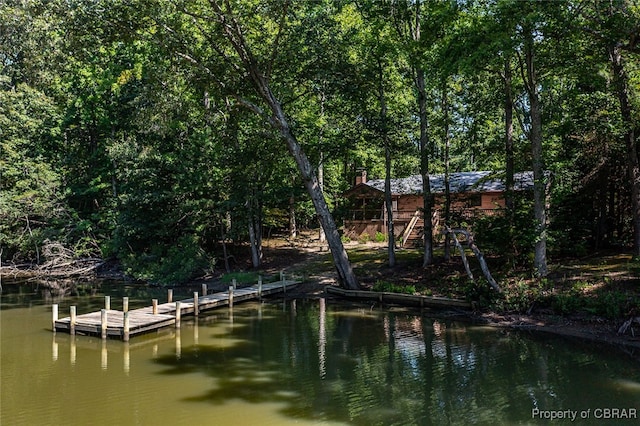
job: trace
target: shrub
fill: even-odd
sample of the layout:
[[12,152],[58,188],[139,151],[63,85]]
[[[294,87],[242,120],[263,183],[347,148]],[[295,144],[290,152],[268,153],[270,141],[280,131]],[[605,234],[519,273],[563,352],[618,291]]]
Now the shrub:
[[414,294],[416,293],[416,288],[412,285],[400,285],[385,281],[376,281],[373,287],[373,291],[378,292],[389,292],[393,293]]
[[138,279],[166,285],[183,283],[194,277],[197,272],[210,265],[210,261],[199,245],[196,238],[189,236],[183,236],[174,244],[169,246],[158,244],[153,245],[147,252],[140,254],[130,253],[123,261],[126,273]]

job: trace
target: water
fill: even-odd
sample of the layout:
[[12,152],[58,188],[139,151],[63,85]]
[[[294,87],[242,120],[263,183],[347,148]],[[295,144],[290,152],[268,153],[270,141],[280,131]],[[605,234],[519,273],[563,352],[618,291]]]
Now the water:
[[[60,303],[61,316],[67,315],[69,305],[78,305],[79,314],[102,306],[104,291],[111,295],[113,308],[119,308],[116,296],[129,295],[131,308],[142,306],[155,296],[163,300],[162,291],[104,283],[101,287],[73,286],[60,295],[34,285],[5,287],[0,300],[0,425],[153,425],[183,425],[206,424],[227,425],[346,424],[367,425],[420,424],[549,424],[542,416],[576,414],[576,421],[563,420],[551,423],[580,424],[638,424],[640,415],[640,364],[609,348],[600,348],[561,339],[503,331],[428,317],[417,311],[397,309],[387,310],[353,307],[325,300],[277,301],[236,305],[231,313],[226,307],[195,320],[183,320],[182,328],[132,338],[130,343],[50,332],[51,303]],[[605,419],[614,409],[624,409],[628,417],[636,411],[636,419]]]

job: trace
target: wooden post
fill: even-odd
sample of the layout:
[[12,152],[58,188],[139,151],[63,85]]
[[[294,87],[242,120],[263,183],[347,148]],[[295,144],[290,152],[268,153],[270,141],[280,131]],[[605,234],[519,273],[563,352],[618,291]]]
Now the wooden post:
[[282,274],[282,284],[283,294],[286,294],[286,282],[284,278],[284,274]]
[[232,284],[234,291],[237,287],[237,281],[234,277],[234,279],[232,279]]
[[199,315],[198,302],[198,292],[194,292],[193,300],[194,306],[194,315],[197,316]]
[[167,292],[167,299],[168,303],[174,302],[173,301],[173,289],[168,289]]
[[111,309],[110,302],[110,296],[105,296],[105,310],[109,310]]
[[175,327],[178,328],[180,327],[181,315],[181,303],[180,301],[176,301],[175,304],[175,319],[176,317]]
[[76,306],[70,306],[70,333],[71,335],[75,335],[76,315]]
[[261,274],[258,279],[258,297],[261,298],[262,296],[262,288],[263,280]]
[[129,313],[130,312],[126,311],[123,314],[123,340],[124,342],[128,342],[130,337],[130,324]]
[[284,281],[284,272],[282,269],[280,272],[280,281]]
[[123,312],[128,312],[129,308],[129,297],[123,297]]
[[101,313],[101,338],[106,340],[107,336],[107,310],[102,308]]
[[202,289],[202,296],[206,296],[207,294],[207,284],[204,283],[201,285]]
[[229,293],[228,297],[229,301],[229,307],[232,308],[233,306],[233,297],[234,289],[233,285],[230,285],[229,288]]
[[152,299],[152,313],[153,315],[157,315],[158,313],[158,299]]
[[55,324],[58,319],[58,304],[53,304],[52,307],[52,327],[54,334],[56,330],[56,328]]

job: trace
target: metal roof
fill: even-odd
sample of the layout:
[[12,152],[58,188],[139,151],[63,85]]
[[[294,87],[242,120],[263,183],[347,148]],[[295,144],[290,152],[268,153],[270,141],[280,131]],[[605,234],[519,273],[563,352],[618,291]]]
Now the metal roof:
[[[505,190],[503,178],[503,173],[488,171],[475,171],[473,172],[458,172],[449,174],[449,184],[451,193],[462,192],[501,192]],[[391,192],[395,195],[422,194],[422,175],[413,175],[405,178],[401,178],[391,179]],[[514,190],[528,190],[533,189],[533,172],[527,171],[514,174]],[[445,189],[444,174],[433,174],[429,176],[431,191],[433,193],[444,193]],[[366,185],[379,191],[384,192],[384,179],[376,179],[365,182]]]

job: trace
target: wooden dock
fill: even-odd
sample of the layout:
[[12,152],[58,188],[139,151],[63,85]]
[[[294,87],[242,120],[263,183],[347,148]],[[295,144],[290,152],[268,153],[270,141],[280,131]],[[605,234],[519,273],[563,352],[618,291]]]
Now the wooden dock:
[[168,291],[168,302],[160,304],[154,299],[151,306],[133,310],[128,310],[128,298],[123,298],[123,310],[110,310],[110,297],[105,295],[105,308],[98,311],[77,315],[75,306],[70,306],[70,317],[58,319],[58,304],[52,305],[52,328],[54,332],[63,331],[72,334],[79,334],[98,335],[105,339],[109,337],[118,338],[127,341],[133,336],[161,329],[170,326],[179,327],[181,318],[186,315],[197,315],[201,312],[225,306],[232,307],[234,303],[255,299],[278,293],[284,293],[290,288],[299,285],[298,281],[287,280],[283,277],[281,281],[263,284],[260,280],[257,284],[237,289],[235,285],[230,286],[228,291],[207,294],[206,285],[203,285],[203,295],[194,292],[193,298],[172,302],[172,290]]

